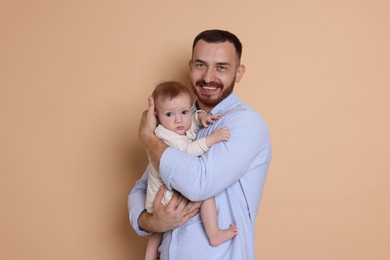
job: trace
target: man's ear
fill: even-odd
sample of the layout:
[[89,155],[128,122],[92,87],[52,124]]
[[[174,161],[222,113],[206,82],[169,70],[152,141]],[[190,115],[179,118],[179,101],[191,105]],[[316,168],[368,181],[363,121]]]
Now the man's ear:
[[236,70],[236,78],[235,82],[238,83],[239,83],[245,72],[245,65],[241,64],[240,64]]
[[193,64],[192,60],[193,59],[189,60],[188,64],[189,68],[189,71],[193,70],[192,69]]

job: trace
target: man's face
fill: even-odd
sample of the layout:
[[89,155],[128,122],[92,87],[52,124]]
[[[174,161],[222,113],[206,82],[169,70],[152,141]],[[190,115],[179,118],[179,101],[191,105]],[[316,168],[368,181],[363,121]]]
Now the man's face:
[[209,111],[230,94],[232,93],[235,83],[239,82],[245,70],[244,66],[239,64],[235,49],[233,44],[227,41],[222,43],[208,43],[202,40],[200,40],[195,46],[192,59],[189,63],[190,73],[190,78],[194,93],[197,96],[200,108]]

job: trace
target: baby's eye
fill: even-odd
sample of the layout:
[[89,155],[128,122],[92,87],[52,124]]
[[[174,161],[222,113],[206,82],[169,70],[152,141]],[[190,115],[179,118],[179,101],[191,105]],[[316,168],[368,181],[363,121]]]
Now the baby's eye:
[[181,112],[183,113],[181,114],[185,115],[189,114],[189,111],[187,110],[185,110]]
[[173,113],[172,112],[168,112],[167,111],[166,116],[169,117],[173,116]]

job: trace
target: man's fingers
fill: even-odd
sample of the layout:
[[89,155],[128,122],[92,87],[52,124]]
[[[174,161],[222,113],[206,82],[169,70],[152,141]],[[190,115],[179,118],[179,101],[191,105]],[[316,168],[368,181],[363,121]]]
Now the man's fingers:
[[181,195],[179,196],[181,197],[179,197],[177,202],[176,209],[181,212],[183,212],[183,211],[187,206],[189,202],[189,200],[185,197]]
[[154,114],[155,107],[154,103],[154,99],[151,95],[149,98],[148,96],[148,113],[152,113]]
[[192,211],[200,209],[201,205],[202,205],[202,201],[197,201],[199,202],[192,202],[187,205],[187,206],[190,212],[191,211]]
[[165,190],[164,186],[160,186],[160,187],[157,193],[154,201],[154,205],[158,206],[158,205],[162,204],[161,202],[163,198],[165,191]]
[[[188,208],[185,208],[189,211],[183,216],[182,223],[183,224],[189,220],[189,219],[193,217],[197,214],[199,213],[200,209],[200,204],[202,203],[196,204],[198,203],[190,203],[188,204],[193,204],[193,206],[191,206],[187,209]],[[197,204],[198,206],[196,207],[192,207],[195,206]]]
[[174,191],[172,196],[169,202],[168,203],[167,207],[169,207],[176,208],[177,204],[178,202],[179,204],[180,198],[181,195],[178,192]]
[[193,216],[197,214],[199,212],[202,202],[191,202],[189,201],[186,206],[183,210],[184,214],[187,215]]
[[198,208],[194,210],[185,215],[184,220],[183,218],[183,223],[187,222],[190,218],[194,217],[195,215],[199,213],[200,209],[201,208]]
[[157,125],[157,121],[156,116],[154,112],[154,101],[153,97],[149,97],[148,100],[148,109],[142,113],[141,121],[139,127],[139,136],[141,141],[145,143],[146,141],[147,143],[147,138],[154,134],[154,131]]

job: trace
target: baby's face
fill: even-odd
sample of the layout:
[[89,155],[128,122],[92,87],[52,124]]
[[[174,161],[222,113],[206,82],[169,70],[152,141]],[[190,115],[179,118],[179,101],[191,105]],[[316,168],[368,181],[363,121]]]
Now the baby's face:
[[185,135],[186,131],[191,127],[192,121],[192,115],[193,109],[191,105],[191,98],[187,95],[183,94],[170,100],[166,99],[158,98],[155,103],[156,107],[156,112],[159,123],[163,125],[166,128],[180,135]]

